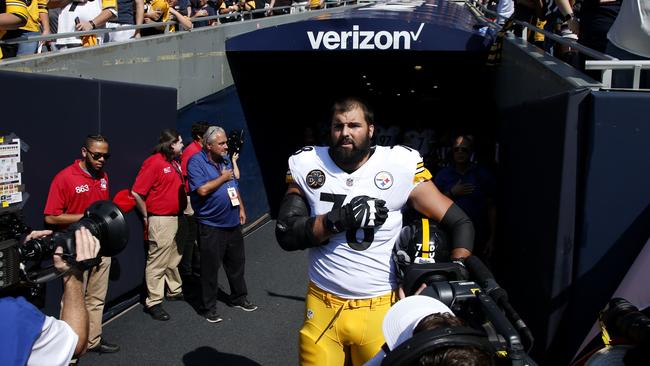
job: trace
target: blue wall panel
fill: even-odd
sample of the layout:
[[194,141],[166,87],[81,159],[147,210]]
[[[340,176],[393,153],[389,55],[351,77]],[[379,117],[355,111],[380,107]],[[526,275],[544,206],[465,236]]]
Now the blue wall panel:
[[252,140],[235,86],[232,86],[187,106],[178,112],[178,118],[177,127],[187,145],[191,140],[191,125],[198,121],[205,121],[222,127],[228,132],[243,129],[245,134],[245,141],[238,162],[241,174],[240,187],[245,204],[248,224],[269,212],[269,206],[265,189],[262,183],[263,179]]
[[[80,150],[87,134],[101,133],[109,139],[112,156],[105,167],[108,173],[111,198],[119,189],[130,188],[142,162],[150,155],[161,129],[174,126],[176,114],[176,89],[123,83],[22,73],[0,72],[0,85],[12,85],[0,91],[0,98],[4,107],[0,128],[4,133],[13,132],[30,146],[29,151],[23,154],[24,170],[23,181],[30,196],[24,210],[28,224],[36,229],[43,227],[43,212],[51,180],[62,169],[81,156]],[[144,249],[141,223],[133,212],[127,215],[130,231],[130,237],[126,249],[116,257],[111,268],[111,277],[107,297],[108,302],[115,300],[139,287],[143,283],[144,267]],[[46,312],[57,316],[62,288],[59,281],[51,281],[47,287]],[[155,101],[155,108],[150,108],[151,101]]]

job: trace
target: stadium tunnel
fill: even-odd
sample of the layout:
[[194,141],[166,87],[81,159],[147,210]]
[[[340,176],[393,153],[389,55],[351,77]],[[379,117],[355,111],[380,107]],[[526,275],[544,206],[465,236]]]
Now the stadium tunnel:
[[375,110],[375,122],[381,125],[397,125],[403,131],[416,126],[428,125],[438,131],[453,127],[454,132],[471,131],[494,141],[494,101],[478,89],[472,100],[472,108],[466,108],[471,85],[489,85],[492,77],[486,69],[485,63],[492,39],[478,32],[483,25],[459,3],[433,1],[398,5],[382,4],[319,16],[306,20],[258,30],[231,38],[226,41],[226,52],[237,91],[255,147],[272,214],[276,212],[285,187],[284,178],[288,156],[303,146],[303,128],[312,127],[322,136],[326,130],[332,103],[338,97],[353,95],[364,98]]

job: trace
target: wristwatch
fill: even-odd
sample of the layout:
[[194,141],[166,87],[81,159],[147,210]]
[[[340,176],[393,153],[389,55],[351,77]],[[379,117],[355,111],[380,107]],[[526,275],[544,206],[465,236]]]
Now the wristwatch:
[[570,20],[575,18],[575,17],[574,13],[568,13],[570,14],[566,14],[563,19],[565,21],[563,22],[568,22]]

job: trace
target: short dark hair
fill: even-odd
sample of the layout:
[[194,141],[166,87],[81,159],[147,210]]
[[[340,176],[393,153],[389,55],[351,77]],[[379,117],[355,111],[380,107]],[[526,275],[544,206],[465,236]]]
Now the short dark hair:
[[369,125],[374,125],[374,113],[368,105],[364,100],[358,97],[350,96],[338,100],[333,104],[331,112],[332,117],[336,114],[350,111],[357,107],[361,108],[364,114],[365,119]]
[[[449,346],[447,347],[441,347],[423,354],[414,364],[420,366],[488,366],[494,364],[493,359],[490,354],[476,347],[468,346]],[[414,335],[423,331],[444,327],[462,326],[465,325],[461,319],[448,313],[436,313],[423,318],[413,330]]]
[[84,142],[84,146],[87,150],[93,143],[102,142],[109,144],[108,143],[108,139],[104,136],[100,134],[93,134],[95,135],[90,134],[92,135],[87,135]]
[[199,121],[195,123],[194,123],[191,128],[191,135],[193,140],[196,141],[201,140],[203,136],[207,130],[210,125],[208,122],[204,121]]
[[160,132],[159,142],[154,148],[153,154],[160,153],[164,155],[167,161],[171,161],[173,157],[173,151],[171,145],[175,143],[179,140],[179,134],[176,130],[172,129],[165,129]]

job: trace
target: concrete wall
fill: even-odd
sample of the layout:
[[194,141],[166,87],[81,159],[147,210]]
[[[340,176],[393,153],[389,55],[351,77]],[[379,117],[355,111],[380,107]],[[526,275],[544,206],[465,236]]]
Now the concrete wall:
[[181,32],[143,38],[124,43],[108,44],[87,49],[74,49],[47,55],[41,55],[0,62],[0,70],[4,70],[128,82],[176,88],[178,92],[177,109],[233,85],[233,80],[225,53],[225,39],[258,29],[303,20],[314,16],[340,12],[351,8],[351,6],[327,9],[225,24],[214,27],[199,28],[190,32]]

